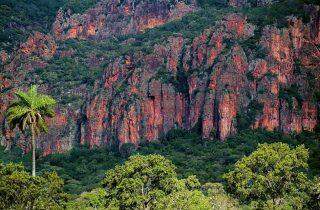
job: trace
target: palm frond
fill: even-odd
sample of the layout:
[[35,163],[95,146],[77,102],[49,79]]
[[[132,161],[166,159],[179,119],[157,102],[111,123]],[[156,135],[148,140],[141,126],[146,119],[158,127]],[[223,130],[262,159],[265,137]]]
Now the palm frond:
[[35,100],[33,102],[33,108],[36,109],[42,109],[46,107],[54,107],[52,106],[56,105],[56,101],[51,97],[46,95],[39,94]]
[[13,119],[9,122],[8,120],[9,127],[12,131],[16,126],[19,126],[20,121],[21,120],[16,118],[14,119]]
[[37,90],[37,86],[36,85],[32,85],[28,91],[27,94],[32,98],[36,98],[37,94],[38,96]]
[[28,114],[26,114],[22,117],[20,118],[16,118],[12,119],[9,123],[8,121],[10,129],[12,130],[16,127],[17,127],[23,132],[24,132],[29,124],[24,122],[28,121]]
[[48,127],[44,119],[40,116],[37,121],[37,126],[41,131],[48,132]]
[[23,101],[19,100],[15,100],[13,101],[9,104],[8,109],[11,107],[20,106],[25,106],[25,103]]
[[56,101],[52,97],[42,94],[38,94],[37,90],[37,86],[33,85],[27,92],[19,91],[16,92],[17,100],[13,101],[8,108],[5,115],[8,123],[11,129],[13,129],[18,126],[20,130],[24,131],[28,126],[33,128],[36,135],[43,131],[48,132],[48,127],[43,117],[54,117],[54,111],[53,107],[56,105]]
[[18,127],[20,131],[25,131],[26,129],[26,127],[24,127],[24,119],[27,119],[25,118],[21,118],[17,124]]
[[24,106],[28,106],[31,107],[33,102],[32,97],[26,93],[22,91],[19,91],[15,92],[15,94],[18,98],[20,101],[20,103],[26,105]]
[[51,117],[51,118],[55,116],[55,112],[53,108],[51,107],[45,107],[41,109],[40,110],[41,115],[47,117]]
[[25,117],[22,119],[21,125],[21,129],[19,130],[23,129],[21,130],[25,130],[28,125],[29,125],[30,119],[29,120],[30,116],[29,115]]
[[10,123],[12,120],[21,118],[22,117],[29,112],[30,112],[30,108],[29,107],[21,106],[15,106],[11,107],[7,110],[6,115],[8,122]]

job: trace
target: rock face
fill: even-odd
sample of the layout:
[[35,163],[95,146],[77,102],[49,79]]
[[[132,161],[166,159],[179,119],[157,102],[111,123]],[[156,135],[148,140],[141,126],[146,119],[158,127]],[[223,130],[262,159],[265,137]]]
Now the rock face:
[[142,0],[134,1],[130,0],[120,1],[121,0],[109,1],[105,0],[98,3],[94,8],[90,9],[85,14],[71,14],[70,10],[66,12],[59,10],[55,21],[53,25],[53,33],[56,39],[63,40],[75,38],[84,39],[93,38],[100,39],[104,39],[108,37],[131,34],[141,33],[147,29],[162,25],[168,21],[180,18],[186,14],[196,10],[194,3],[187,3],[183,1],[175,1],[173,5],[170,1],[163,0],[157,1],[146,1]]
[[8,101],[12,99],[14,90],[16,85],[21,83],[24,78],[24,72],[20,69],[27,69],[40,68],[45,66],[46,60],[50,59],[56,52],[57,46],[52,36],[43,34],[39,32],[35,32],[34,35],[30,36],[28,40],[20,46],[19,50],[9,58],[9,57],[3,50],[1,54],[2,56],[2,63],[4,67],[3,72],[7,74],[0,75],[0,92],[5,94],[1,95],[0,100],[0,112],[1,110],[0,121],[4,120],[3,119],[3,113],[5,112]]
[[[46,35],[39,32],[36,32],[28,38],[25,43],[21,44],[19,49],[9,57],[8,55],[2,60],[4,67],[3,72],[0,76],[0,92],[3,93],[0,98],[0,118],[2,134],[2,138],[0,134],[1,144],[9,148],[15,143],[25,151],[30,150],[30,145],[25,136],[21,134],[20,138],[16,138],[19,132],[10,131],[5,122],[4,114],[10,101],[14,100],[14,92],[18,89],[25,89],[28,87],[27,83],[28,77],[25,76],[28,72],[38,68],[44,68],[49,60],[57,53],[57,45],[54,38],[50,35]],[[50,126],[50,133],[40,137],[39,136],[38,147],[43,149],[45,154],[49,154],[55,152],[60,152],[65,151],[65,148],[71,148],[69,147],[63,146],[71,143],[70,136],[66,141],[65,137],[67,131],[72,132],[76,131],[74,126],[68,125],[66,116],[71,115],[62,113],[58,108],[57,111],[57,116],[49,122]],[[44,86],[41,91],[48,92]],[[16,143],[13,139],[17,139]]]
[[248,6],[255,7],[261,7],[270,5],[276,2],[278,2],[278,0],[229,0],[227,4],[233,7],[250,7]]
[[[314,97],[320,88],[320,53],[319,49],[320,39],[320,16],[318,7],[305,7],[311,15],[310,23],[303,23],[299,18],[288,17],[288,27],[279,29],[274,26],[264,26],[258,39],[255,33],[256,26],[249,23],[245,15],[238,13],[229,14],[192,39],[188,39],[179,34],[169,37],[166,42],[155,44],[150,52],[138,51],[115,57],[104,69],[102,78],[94,82],[94,87],[92,91],[84,87],[76,87],[69,91],[79,94],[83,99],[83,105],[76,107],[58,107],[56,117],[49,121],[51,128],[49,133],[39,137],[38,146],[43,149],[45,155],[56,152],[63,152],[78,144],[87,144],[91,147],[117,143],[117,144],[132,143],[136,145],[143,141],[154,141],[166,135],[170,130],[179,128],[188,130],[197,128],[201,130],[203,139],[218,139],[223,140],[241,130],[243,125],[247,127],[281,131],[285,133],[300,132],[304,130],[313,131],[318,123],[318,102]],[[18,52],[10,56],[2,51],[1,56],[5,71],[11,73],[14,77],[1,76],[1,93],[7,91],[0,99],[0,109],[3,114],[17,87],[29,84],[20,82],[28,78],[19,68],[30,70],[45,67],[53,56],[67,57],[77,53],[76,50],[61,51],[56,43],[72,38],[85,39],[104,39],[111,36],[137,33],[177,18],[195,9],[194,5],[178,2],[170,7],[164,0],[150,3],[125,1],[121,3],[110,1],[103,1],[94,8],[81,15],[73,15],[60,11],[53,26],[53,36],[36,33],[23,44]],[[4,135],[2,143],[10,146],[9,140],[15,135],[3,126]],[[24,136],[16,143],[27,151],[29,147]],[[237,7],[247,1],[234,1]],[[42,90],[47,93],[51,87],[43,86]],[[252,40],[256,40],[255,49],[251,46]],[[0,118],[4,125],[5,119],[1,113]]]
[[[201,125],[203,138],[208,139],[216,136],[222,140],[237,132],[239,119],[239,114],[250,115],[249,109],[256,109],[257,113],[252,117],[251,126],[255,128],[264,128],[268,130],[280,130],[286,133],[299,132],[306,130],[312,131],[317,124],[317,108],[312,98],[313,93],[309,91],[309,83],[305,77],[306,72],[296,73],[297,68],[303,68],[294,62],[299,58],[307,59],[311,55],[305,52],[307,48],[311,54],[319,54],[315,46],[318,41],[310,27],[316,23],[305,25],[298,19],[289,19],[289,27],[281,30],[274,27],[264,27],[260,41],[260,48],[266,52],[259,59],[245,52],[243,46],[237,40],[248,40],[254,35],[254,26],[249,24],[244,16],[237,14],[231,14],[223,20],[216,23],[215,27],[207,30],[197,37],[189,44],[181,36],[171,37],[165,45],[155,46],[155,53],[148,55],[134,55],[130,58],[120,58],[105,70],[105,76],[101,82],[104,89],[99,95],[101,107],[96,104],[96,96],[92,100],[94,105],[89,104],[84,108],[85,120],[81,123],[83,139],[91,146],[109,142],[114,138],[123,143],[129,142],[137,145],[142,140],[153,141],[166,134],[169,130],[177,128],[192,129],[197,123]],[[117,92],[117,87],[124,77],[127,85],[123,92]],[[319,75],[319,64],[314,63],[309,65],[315,67],[307,70]],[[163,69],[170,78],[163,78],[155,69]],[[94,127],[98,130],[99,141],[93,133],[86,134],[91,131],[90,127]],[[106,104],[107,114],[100,108]],[[255,101],[259,106],[250,106]],[[138,68],[138,63],[145,64]],[[319,81],[315,84],[319,89]],[[97,126],[96,122],[104,122]],[[320,60],[318,55],[313,58]]]

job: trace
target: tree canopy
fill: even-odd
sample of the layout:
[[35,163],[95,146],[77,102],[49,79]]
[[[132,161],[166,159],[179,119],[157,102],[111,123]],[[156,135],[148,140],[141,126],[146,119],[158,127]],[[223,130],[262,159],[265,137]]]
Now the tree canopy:
[[56,103],[54,99],[47,95],[41,94],[37,92],[37,87],[38,86],[34,85],[26,92],[18,90],[20,91],[15,92],[17,99],[11,103],[9,107],[6,112],[6,118],[12,130],[18,127],[23,133],[29,128],[31,132],[32,152],[32,175],[35,176],[35,155],[36,145],[35,138],[41,131],[48,132],[48,127],[45,121],[45,117],[53,117],[55,113],[53,108]]
[[42,131],[47,131],[48,128],[45,122],[45,117],[54,117],[54,112],[53,107],[57,102],[51,97],[47,95],[41,94],[37,92],[37,86],[34,85],[26,92],[18,90],[15,94],[18,100],[13,101],[10,105],[6,113],[7,118],[6,118],[9,124],[12,129],[18,126],[20,130],[25,131],[29,125],[30,128],[34,123],[34,129],[36,135]]
[[155,201],[160,198],[171,193],[179,187],[178,182],[177,175],[175,171],[175,167],[170,161],[159,155],[150,155],[148,156],[136,155],[131,157],[123,165],[117,166],[113,169],[107,171],[105,179],[102,182],[103,187],[106,189],[107,193],[106,197],[110,205],[118,206],[121,208],[147,208],[155,204]]
[[307,176],[306,171],[308,167],[307,161],[308,159],[308,151],[303,145],[292,149],[286,144],[282,143],[274,143],[272,144],[263,144],[259,145],[257,150],[250,155],[238,161],[235,165],[235,169],[225,175],[229,191],[235,194],[241,201],[249,204],[252,206],[261,208],[262,207],[270,208],[275,207],[288,207],[301,208],[305,205],[309,198],[307,193],[307,189],[310,183]]
[[62,191],[63,181],[55,172],[51,173],[46,173],[42,176],[38,176],[34,177],[29,174],[25,169],[23,165],[19,164],[10,163],[6,165],[0,162],[0,209],[61,209],[65,204],[68,198],[68,195]]

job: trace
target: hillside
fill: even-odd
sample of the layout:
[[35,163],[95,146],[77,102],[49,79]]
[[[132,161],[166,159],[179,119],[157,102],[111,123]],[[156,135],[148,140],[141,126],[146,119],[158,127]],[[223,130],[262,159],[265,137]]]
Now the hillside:
[[250,209],[320,209],[320,47],[320,6],[317,0],[59,0],[0,0],[0,209],[71,209],[133,209],[162,210],[185,209],[195,210]]
[[50,30],[54,21],[56,13],[60,7],[66,10],[69,9],[74,12],[82,12],[94,5],[98,0],[84,0],[80,1],[68,0],[57,0],[53,1],[47,0],[1,0],[0,16],[1,21],[0,24],[0,49],[5,50],[8,52],[12,52],[18,48],[20,43],[25,42],[28,36],[29,36],[35,31],[43,32],[44,33],[48,33]]
[[[66,151],[80,144],[87,144],[91,147],[114,144],[132,143],[137,145],[141,142],[154,141],[166,135],[170,130],[179,128],[189,130],[199,127],[199,131],[203,139],[218,139],[223,140],[246,128],[262,128],[270,131],[277,130],[288,133],[314,130],[317,126],[319,99],[319,47],[320,41],[319,6],[307,6],[297,1],[283,1],[279,3],[266,1],[249,2],[243,1],[231,1],[227,3],[216,1],[193,2],[189,1],[120,1],[119,2],[109,1],[92,2],[75,13],[62,2],[54,7],[57,12],[53,22],[51,13],[46,24],[52,24],[51,28],[39,23],[45,29],[34,33],[13,52],[2,50],[1,93],[1,113],[5,110],[16,89],[34,84],[39,84],[41,90],[55,97],[59,103],[56,116],[51,122],[50,132],[41,137],[38,146],[46,154]],[[7,148],[17,144],[27,152],[29,147],[24,137],[10,131],[6,126],[3,113],[0,118],[3,123],[2,142]]]

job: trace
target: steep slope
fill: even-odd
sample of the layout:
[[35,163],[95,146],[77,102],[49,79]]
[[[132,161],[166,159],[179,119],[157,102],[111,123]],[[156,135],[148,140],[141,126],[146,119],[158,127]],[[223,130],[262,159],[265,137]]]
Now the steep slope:
[[[185,14],[194,11],[197,7],[191,2],[177,1],[173,2],[167,1],[112,1],[104,0],[98,2],[93,9],[89,9],[82,14],[71,14],[74,8],[78,9],[83,7],[82,3],[77,7],[75,4],[71,10],[69,4],[64,5],[66,12],[61,9],[58,12],[52,28],[52,35],[39,32],[34,32],[16,51],[9,53],[3,50],[1,52],[1,71],[0,76],[1,86],[0,109],[1,111],[0,120],[3,126],[2,131],[3,136],[1,142],[10,146],[16,132],[9,131],[4,121],[4,113],[9,102],[13,97],[13,93],[17,87],[23,88],[28,86],[32,83],[42,84],[43,91],[48,92],[58,97],[59,101],[62,106],[71,101],[73,102],[77,99],[82,98],[78,103],[73,103],[71,108],[62,107],[57,110],[58,116],[53,120],[51,130],[52,133],[45,137],[51,139],[46,143],[56,145],[59,151],[60,145],[58,142],[64,139],[65,144],[62,144],[61,151],[71,147],[75,139],[77,128],[76,124],[80,107],[93,84],[95,79],[101,75],[102,70],[102,66],[111,61],[113,56],[106,54],[107,47],[117,50],[117,46],[119,42],[111,37],[120,35],[141,33],[145,30],[165,23],[180,18]],[[81,40],[91,40],[86,45],[84,50],[79,40],[75,44],[84,54],[78,54],[73,50],[72,41],[68,42],[60,42],[68,39],[78,38]],[[104,48],[100,53],[101,59],[104,63],[96,61],[95,52],[87,52],[96,44]],[[29,146],[22,136],[17,144],[27,150]],[[67,112],[75,118],[72,120],[70,126],[64,126],[67,121],[65,116]],[[40,141],[39,143],[41,148],[46,148]],[[127,30],[121,31],[124,26],[128,26]],[[90,42],[100,40],[94,44]],[[142,8],[148,8],[144,11]]]
[[0,2],[0,51],[3,50],[10,53],[18,48],[21,42],[25,42],[27,38],[31,35],[33,31],[38,31],[44,33],[48,33],[54,21],[57,12],[59,8],[69,9],[70,11],[77,12],[82,12],[94,5],[98,0],[83,0],[81,1],[65,0],[2,0]]
[[[65,151],[78,144],[88,144],[92,147],[107,144],[121,144],[130,142],[137,145],[142,141],[154,141],[165,135],[169,131],[176,128],[200,130],[204,139],[218,138],[222,140],[244,128],[263,128],[269,130],[279,130],[287,133],[305,130],[313,131],[317,125],[319,99],[320,23],[319,6],[303,6],[298,3],[281,3],[272,5],[270,1],[253,5],[266,7],[244,8],[207,8],[188,15],[184,15],[196,9],[195,3],[161,1],[157,2],[137,2],[137,6],[130,1],[119,2],[101,1],[97,6],[81,15],[72,15],[60,10],[53,26],[53,36],[36,33],[16,52],[9,57],[3,56],[4,72],[1,77],[1,111],[5,110],[15,88],[33,83],[41,84],[43,90],[57,97],[60,103],[56,118],[51,121],[51,131],[40,139],[37,145],[44,150],[44,154]],[[16,135],[4,127],[5,144]],[[232,6],[247,6],[246,1],[229,1]],[[17,143],[27,150],[28,146],[21,136]],[[154,29],[146,30],[181,17],[183,18]],[[277,14],[277,9],[283,9],[281,14]]]
[[135,34],[157,26],[162,25],[166,22],[180,18],[186,14],[195,11],[196,7],[193,2],[183,1],[176,1],[172,2],[163,0],[159,1],[130,1],[132,0],[122,1],[101,1],[93,8],[80,15],[78,14],[71,15],[69,10],[66,12],[59,10],[55,21],[53,25],[53,31],[54,37],[58,40],[63,40],[75,38],[86,39],[91,38],[100,39],[100,40],[115,36],[131,34]]
[[[144,55],[136,54],[119,58],[107,68],[98,94],[92,97],[91,101],[85,106],[81,136],[81,142],[87,142],[92,146],[110,142],[113,135],[122,143],[130,142],[136,144],[142,139],[149,141],[157,140],[173,128],[193,129],[198,122],[201,126],[203,138],[210,138],[217,137],[222,140],[237,132],[239,120],[245,120],[248,126],[264,128],[268,130],[280,130],[286,133],[299,132],[306,130],[312,131],[317,124],[317,111],[316,104],[313,100],[315,90],[319,88],[317,79],[319,75],[319,52],[318,48],[319,40],[319,28],[314,32],[310,27],[315,24],[303,25],[301,20],[294,18],[289,19],[289,28],[279,29],[272,26],[267,26],[263,28],[257,52],[245,52],[243,45],[253,37],[255,27],[247,22],[245,17],[240,14],[230,14],[197,37],[190,43],[181,36],[170,37],[164,45],[156,45],[152,54]],[[308,80],[308,76],[316,80],[314,85]],[[259,57],[254,53],[261,53]],[[301,63],[294,63],[299,59]]]

